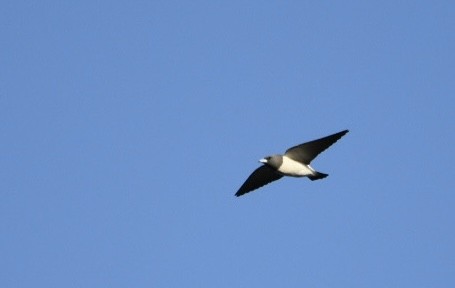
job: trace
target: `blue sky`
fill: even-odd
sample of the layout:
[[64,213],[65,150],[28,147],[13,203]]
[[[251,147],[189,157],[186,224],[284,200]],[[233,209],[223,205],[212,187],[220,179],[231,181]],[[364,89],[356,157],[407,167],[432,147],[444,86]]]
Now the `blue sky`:
[[[0,287],[455,287],[454,101],[455,87],[455,3],[449,1],[140,1],[3,1],[0,6],[0,253]],[[312,162],[314,168],[331,175],[323,180],[283,179],[237,199],[234,194],[263,156],[348,128],[351,132]]]

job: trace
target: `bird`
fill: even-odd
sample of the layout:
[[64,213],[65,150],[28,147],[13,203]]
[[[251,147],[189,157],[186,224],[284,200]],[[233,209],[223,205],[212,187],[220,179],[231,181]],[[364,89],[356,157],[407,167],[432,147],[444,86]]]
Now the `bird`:
[[322,179],[329,175],[318,171],[317,171],[310,166],[311,161],[315,159],[318,155],[344,136],[350,130],[344,130],[337,133],[318,139],[294,146],[286,150],[283,155],[277,154],[265,157],[259,160],[263,165],[256,169],[247,179],[235,194],[238,197],[257,189],[274,181],[278,180],[284,176],[297,177],[307,177],[312,181]]

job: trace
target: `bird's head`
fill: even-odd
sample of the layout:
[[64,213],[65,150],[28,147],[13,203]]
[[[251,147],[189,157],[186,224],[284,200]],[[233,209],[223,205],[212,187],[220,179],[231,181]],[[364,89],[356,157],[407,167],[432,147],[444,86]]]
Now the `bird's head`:
[[281,155],[271,155],[273,156],[268,156],[261,159],[258,161],[264,164],[272,167],[276,169],[278,169],[281,165],[283,161]]

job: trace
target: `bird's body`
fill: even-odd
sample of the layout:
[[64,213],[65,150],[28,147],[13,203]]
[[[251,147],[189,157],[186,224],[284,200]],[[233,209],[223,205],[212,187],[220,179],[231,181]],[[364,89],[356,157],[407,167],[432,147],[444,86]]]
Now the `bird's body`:
[[294,160],[286,156],[282,156],[283,161],[281,166],[279,167],[278,167],[277,171],[285,176],[298,177],[303,177],[315,174],[315,170],[309,165],[304,164]]
[[240,196],[263,186],[271,182],[278,180],[284,176],[299,177],[307,177],[312,181],[327,177],[328,175],[315,170],[310,166],[310,162],[319,154],[338,140],[348,132],[348,129],[329,136],[308,142],[289,148],[284,155],[276,155],[268,156],[260,160],[264,165],[256,169],[248,178],[235,195]]
[[276,170],[276,172],[284,176],[299,177],[303,177],[313,175],[316,171],[309,165],[307,165],[292,159],[285,155],[272,155],[274,156],[269,156],[263,159],[259,160],[259,162],[272,167]]

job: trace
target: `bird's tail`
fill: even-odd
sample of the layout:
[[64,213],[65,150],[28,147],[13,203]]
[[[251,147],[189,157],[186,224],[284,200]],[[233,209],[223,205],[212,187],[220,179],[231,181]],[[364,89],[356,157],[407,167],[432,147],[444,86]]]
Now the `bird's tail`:
[[315,171],[313,175],[308,176],[308,178],[312,181],[322,179],[328,176],[328,174],[323,173]]

